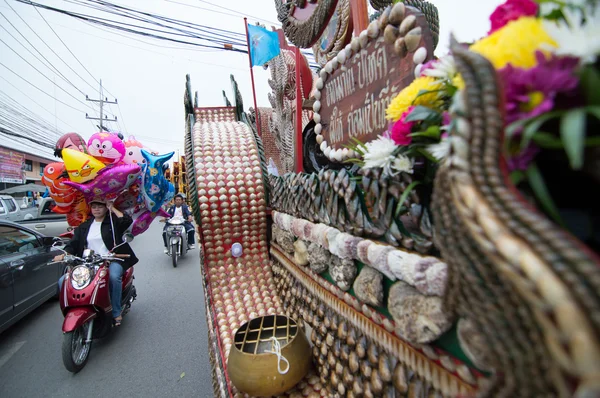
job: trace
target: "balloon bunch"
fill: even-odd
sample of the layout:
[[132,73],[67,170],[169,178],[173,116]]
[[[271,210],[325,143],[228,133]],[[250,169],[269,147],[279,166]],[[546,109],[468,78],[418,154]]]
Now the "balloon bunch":
[[91,199],[98,198],[113,202],[116,208],[131,215],[134,219],[132,226],[132,234],[137,235],[147,230],[151,222],[157,215],[167,216],[160,206],[172,199],[175,187],[164,177],[163,165],[175,154],[157,155],[146,151],[141,143],[132,137],[124,141],[115,133],[101,132],[91,136],[87,143],[81,136],[75,133],[69,133],[61,137],[56,144],[55,155],[62,158],[63,162],[49,163],[44,170],[42,180],[56,204],[52,211],[62,214],[66,214],[69,225],[76,227],[86,220],[91,213],[88,204]]

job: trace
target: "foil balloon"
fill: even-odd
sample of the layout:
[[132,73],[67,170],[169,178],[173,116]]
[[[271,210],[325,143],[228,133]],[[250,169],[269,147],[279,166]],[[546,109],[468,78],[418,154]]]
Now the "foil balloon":
[[170,217],[162,208],[163,203],[174,195],[174,186],[164,177],[164,171],[162,166],[173,156],[174,152],[163,155],[154,155],[142,149],[141,152],[146,162],[145,169],[142,175],[142,188],[141,193],[146,210],[136,218],[132,227],[132,235],[138,235],[147,230],[156,216]]
[[114,165],[119,163],[124,157],[126,153],[125,143],[114,133],[100,132],[91,136],[88,142],[87,149],[88,147],[88,153],[107,165]]
[[104,168],[101,170],[94,179],[86,183],[78,183],[66,180],[65,184],[74,188],[82,192],[88,201],[95,197],[102,197],[108,200],[116,199],[117,195],[134,183],[137,179],[141,172],[140,166],[136,165],[128,165],[127,164]]
[[158,211],[170,194],[172,184],[165,178],[162,165],[174,155],[174,152],[163,155],[152,155],[147,151],[142,149],[142,154],[147,161],[147,165],[142,176],[143,186],[142,194],[144,198],[145,205],[149,211],[154,212]]
[[60,137],[56,143],[55,148],[54,155],[57,157],[62,158],[62,149],[69,149],[85,153],[87,153],[87,146],[85,141],[79,134],[75,133],[67,133]]
[[100,161],[85,153],[66,148],[62,149],[62,155],[66,169],[71,182],[82,183],[94,179],[100,170],[104,169],[105,165]]
[[56,205],[52,209],[53,212],[60,214],[67,214],[72,210],[74,201],[76,197],[76,191],[75,189],[64,184],[64,182],[68,180],[65,174],[65,167],[63,162],[54,162],[47,165],[44,169],[41,181],[43,185],[47,187],[50,196],[54,201]]
[[135,209],[139,204],[138,200],[140,195],[140,185],[135,181],[129,188],[121,193],[116,199],[114,203],[115,208],[123,212],[127,212],[129,214],[133,216]]
[[144,232],[148,229],[152,222],[157,216],[164,217],[170,217],[170,215],[161,208],[156,212],[151,212],[147,210],[137,217],[132,226],[132,230],[131,231],[134,236],[136,236]]
[[141,152],[143,148],[143,144],[137,140],[132,135],[124,142],[125,148],[125,154],[123,160],[124,163],[129,164],[139,164],[141,165],[146,163],[146,159],[144,157]]
[[87,220],[90,215],[90,210],[89,206],[81,192],[76,192],[71,212],[66,215],[68,224],[73,227],[77,227],[82,223]]

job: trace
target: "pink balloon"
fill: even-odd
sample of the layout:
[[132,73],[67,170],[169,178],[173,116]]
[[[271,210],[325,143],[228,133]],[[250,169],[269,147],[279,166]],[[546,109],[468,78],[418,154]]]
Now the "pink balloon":
[[127,188],[136,181],[141,172],[141,168],[137,165],[121,165],[102,169],[94,179],[86,183],[75,183],[71,181],[64,181],[65,185],[68,185],[81,191],[87,200],[97,197],[104,197],[110,200],[114,199],[120,192]]
[[157,212],[150,212],[149,210],[145,210],[134,222],[132,228],[132,235],[136,236],[146,231],[149,227],[152,222],[157,216],[164,217],[170,217],[170,215],[160,208]]
[[116,134],[104,132],[99,132],[91,136],[88,142],[88,152],[97,159],[108,165],[118,164],[124,157],[126,153],[125,144]]

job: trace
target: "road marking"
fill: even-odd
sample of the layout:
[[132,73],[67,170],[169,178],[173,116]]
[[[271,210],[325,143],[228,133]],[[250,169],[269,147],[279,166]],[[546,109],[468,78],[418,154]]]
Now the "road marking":
[[0,369],[7,362],[8,362],[13,355],[26,343],[25,341],[21,341],[16,343],[9,347],[8,351],[0,357]]

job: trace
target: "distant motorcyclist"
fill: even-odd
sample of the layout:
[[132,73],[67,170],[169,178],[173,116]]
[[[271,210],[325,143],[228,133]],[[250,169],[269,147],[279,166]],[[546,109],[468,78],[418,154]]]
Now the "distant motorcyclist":
[[[184,224],[186,231],[188,235],[188,243],[189,249],[195,249],[195,232],[194,227],[192,223],[193,219],[191,212],[186,204],[184,204],[184,194],[177,194],[174,198],[174,205],[170,207],[167,211],[171,218],[176,217],[180,217],[185,220]],[[168,226],[167,223],[163,229],[163,240],[165,248],[164,251],[167,255],[169,252],[167,245],[167,241],[166,230]]]

